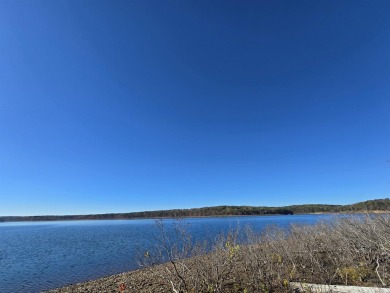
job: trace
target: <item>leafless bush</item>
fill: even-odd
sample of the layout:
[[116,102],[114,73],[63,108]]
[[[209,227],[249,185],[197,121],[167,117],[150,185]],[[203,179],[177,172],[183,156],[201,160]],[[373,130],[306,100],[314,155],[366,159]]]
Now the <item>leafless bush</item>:
[[201,242],[193,243],[191,236],[182,224],[174,226],[173,231],[168,232],[162,221],[157,221],[156,226],[159,233],[159,249],[153,255],[146,253],[143,258],[143,264],[148,265],[168,260],[164,272],[158,274],[157,278],[170,285],[172,292],[288,292],[290,281],[317,283],[377,286],[387,287],[390,283],[390,216],[385,214],[379,215],[345,216],[315,225],[291,226],[288,231],[275,227],[270,227],[260,235],[248,228],[245,232],[245,245],[238,244],[238,231],[232,232],[225,236],[218,237],[213,243]]

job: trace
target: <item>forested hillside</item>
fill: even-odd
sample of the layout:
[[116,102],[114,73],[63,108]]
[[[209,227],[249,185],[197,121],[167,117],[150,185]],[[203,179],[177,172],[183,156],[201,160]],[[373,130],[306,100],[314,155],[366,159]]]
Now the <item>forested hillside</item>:
[[55,216],[51,215],[35,216],[10,216],[0,217],[0,222],[15,221],[45,221],[68,220],[94,219],[98,220],[103,219],[126,219],[149,218],[165,218],[188,217],[221,216],[246,215],[288,215],[314,213],[329,213],[352,212],[381,211],[390,211],[390,198],[370,200],[349,205],[334,205],[314,204],[296,205],[281,207],[270,207],[238,206],[222,206],[198,208],[149,211],[125,213],[93,214],[91,215],[77,215]]

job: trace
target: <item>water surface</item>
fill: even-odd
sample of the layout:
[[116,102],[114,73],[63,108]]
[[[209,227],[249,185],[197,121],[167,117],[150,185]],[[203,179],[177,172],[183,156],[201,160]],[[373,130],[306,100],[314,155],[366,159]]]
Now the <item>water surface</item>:
[[[0,223],[0,292],[4,293],[13,292],[38,292],[121,272],[139,268],[136,260],[142,252],[155,245],[156,228],[154,220],[97,220],[91,221],[32,222]],[[239,226],[244,227],[248,225],[257,231],[261,231],[268,225],[275,224],[282,227],[287,227],[292,223],[312,224],[330,216],[322,215],[295,215],[293,216],[258,216],[207,218],[190,218],[183,220],[195,239],[212,239],[217,235]],[[167,227],[174,224],[175,220],[163,220]]]

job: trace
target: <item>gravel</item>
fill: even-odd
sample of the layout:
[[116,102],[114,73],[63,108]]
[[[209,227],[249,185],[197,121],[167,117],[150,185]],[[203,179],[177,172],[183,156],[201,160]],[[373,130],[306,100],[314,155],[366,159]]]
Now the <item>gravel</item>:
[[106,292],[120,292],[120,285],[125,284],[126,289],[121,292],[126,293],[134,292],[147,293],[156,293],[171,292],[171,289],[168,284],[161,279],[161,283],[156,277],[156,273],[164,274],[165,265],[160,265],[152,268],[141,269],[139,270],[122,273],[89,281],[82,283],[74,284],[48,291],[44,291],[47,293],[54,293],[83,292],[87,293],[97,292],[101,293]]

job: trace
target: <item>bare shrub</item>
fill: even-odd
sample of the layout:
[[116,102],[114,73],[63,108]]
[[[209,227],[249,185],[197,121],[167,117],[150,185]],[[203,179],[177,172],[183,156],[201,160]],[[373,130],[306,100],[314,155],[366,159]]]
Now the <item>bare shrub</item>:
[[288,292],[290,281],[327,284],[362,285],[387,287],[390,282],[390,216],[385,214],[375,215],[344,216],[314,225],[292,225],[288,231],[275,227],[269,227],[259,235],[249,228],[245,229],[244,246],[238,242],[239,231],[234,231],[216,238],[215,242],[194,242],[188,232],[182,224],[175,225],[169,233],[162,221],[157,221],[156,226],[159,233],[159,245],[153,256],[149,254],[144,255],[143,265],[148,265],[167,261],[164,272],[155,277],[168,284],[174,292]]

